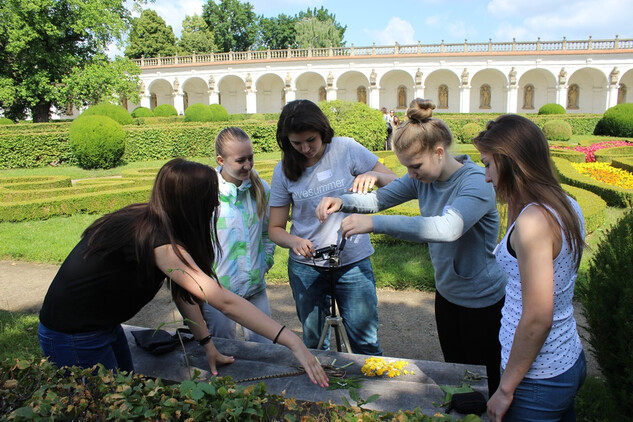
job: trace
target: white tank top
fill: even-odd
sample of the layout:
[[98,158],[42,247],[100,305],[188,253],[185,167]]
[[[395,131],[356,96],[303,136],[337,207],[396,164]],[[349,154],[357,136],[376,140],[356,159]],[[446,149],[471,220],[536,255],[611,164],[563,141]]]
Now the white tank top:
[[[574,260],[574,256],[561,229],[562,245],[560,252],[553,262],[554,270],[554,299],[553,320],[550,332],[542,348],[526,374],[526,378],[537,379],[545,379],[554,377],[563,373],[572,367],[577,360],[582,350],[582,345],[578,334],[574,317],[572,301],[577,273]],[[517,259],[510,254],[508,248],[508,238],[514,228],[514,222],[502,240],[495,249],[495,256],[498,263],[507,274],[508,278],[505,301],[502,311],[501,327],[499,337],[502,348],[501,361],[502,366],[505,370],[513,343],[514,337],[522,312],[522,299],[521,284]],[[580,207],[574,199],[569,199],[580,220],[584,238],[584,221]],[[536,204],[528,204],[521,212],[531,206]]]

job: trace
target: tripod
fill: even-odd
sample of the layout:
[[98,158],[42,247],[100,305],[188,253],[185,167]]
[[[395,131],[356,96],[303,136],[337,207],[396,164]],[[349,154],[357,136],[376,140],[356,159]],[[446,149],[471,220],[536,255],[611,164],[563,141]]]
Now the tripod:
[[340,264],[340,258],[338,252],[344,247],[344,239],[339,247],[333,245],[328,248],[317,250],[317,255],[320,254],[328,260],[328,267],[330,287],[331,305],[331,313],[326,319],[321,336],[320,340],[317,347],[319,350],[323,346],[325,339],[329,332],[330,327],[334,329],[337,347],[337,351],[341,352],[343,345],[346,353],[352,353],[351,347],[349,341],[345,328],[342,317],[337,315],[336,310],[336,283],[334,277],[334,271]]

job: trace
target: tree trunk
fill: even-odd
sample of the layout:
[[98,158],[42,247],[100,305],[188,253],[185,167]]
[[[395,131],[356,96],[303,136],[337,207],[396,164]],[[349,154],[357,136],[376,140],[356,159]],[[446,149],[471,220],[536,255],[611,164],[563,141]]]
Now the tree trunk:
[[33,123],[44,123],[49,122],[50,118],[50,114],[51,104],[50,102],[40,102],[35,106],[31,109],[32,113]]

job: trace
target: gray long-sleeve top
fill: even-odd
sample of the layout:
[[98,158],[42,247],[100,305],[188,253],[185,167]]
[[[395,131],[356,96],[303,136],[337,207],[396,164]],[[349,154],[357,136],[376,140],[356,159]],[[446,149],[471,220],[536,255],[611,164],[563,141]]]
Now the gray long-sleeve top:
[[480,308],[493,305],[505,295],[506,276],[496,262],[493,253],[496,244],[499,227],[499,220],[494,190],[491,184],[485,182],[484,170],[464,155],[455,158],[464,164],[448,180],[423,183],[406,175],[369,194],[348,194],[342,196],[343,204],[341,211],[349,213],[375,213],[414,199],[418,199],[421,216],[381,215],[373,217],[374,233],[387,234],[394,237],[415,242],[428,242],[431,258],[435,272],[436,289],[441,295],[454,304],[471,308]]

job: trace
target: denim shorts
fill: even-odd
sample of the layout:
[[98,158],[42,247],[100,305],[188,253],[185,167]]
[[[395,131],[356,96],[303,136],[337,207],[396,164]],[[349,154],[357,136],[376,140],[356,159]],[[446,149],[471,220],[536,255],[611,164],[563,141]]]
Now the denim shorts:
[[48,357],[50,361],[59,367],[70,366],[77,366],[88,368],[100,363],[107,369],[129,371],[134,370],[132,359],[125,332],[120,325],[105,329],[87,332],[68,334],[52,330],[40,323],[38,330],[38,338],[44,355]]

